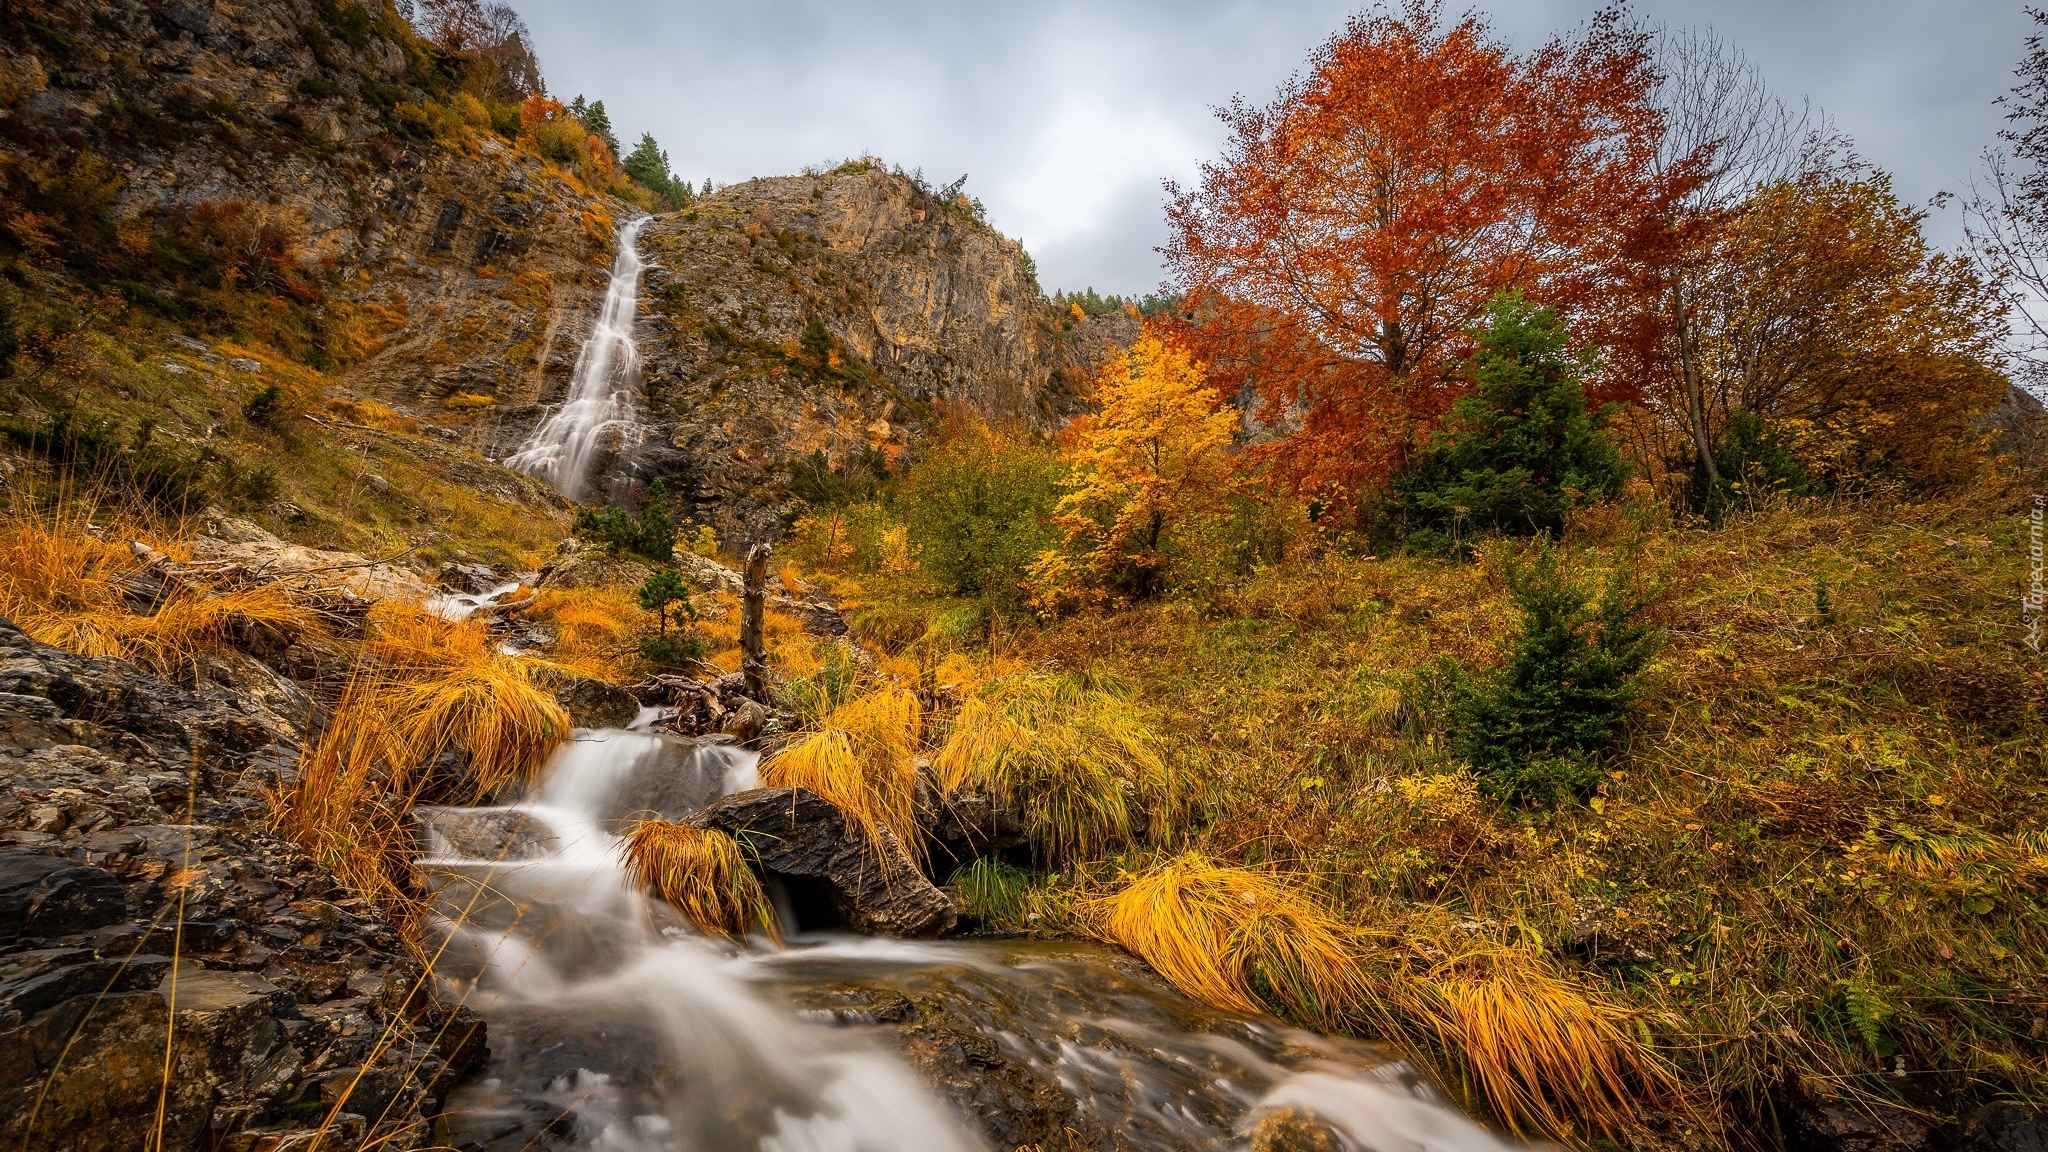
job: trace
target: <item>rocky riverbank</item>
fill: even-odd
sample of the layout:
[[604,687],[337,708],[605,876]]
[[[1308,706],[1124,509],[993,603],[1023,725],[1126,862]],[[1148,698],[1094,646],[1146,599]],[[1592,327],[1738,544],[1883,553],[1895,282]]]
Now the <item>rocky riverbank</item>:
[[396,1147],[424,1146],[442,1095],[485,1054],[482,1023],[464,1009],[442,1007],[419,979],[421,964],[375,907],[337,888],[315,861],[265,832],[263,792],[298,759],[300,731],[275,700],[311,706],[295,687],[251,659],[184,688],[142,674],[119,660],[84,658],[36,643],[0,620],[0,1068],[0,1141],[51,1152],[125,1152],[150,1145],[244,1152],[314,1146],[323,1128],[340,1148],[388,1135]]

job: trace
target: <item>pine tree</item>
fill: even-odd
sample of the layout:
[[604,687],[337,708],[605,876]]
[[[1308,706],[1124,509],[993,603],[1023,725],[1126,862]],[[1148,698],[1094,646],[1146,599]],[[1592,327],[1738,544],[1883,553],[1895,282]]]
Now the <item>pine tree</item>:
[[624,169],[631,177],[661,197],[665,206],[671,210],[684,206],[691,197],[689,185],[675,178],[670,169],[668,158],[651,134],[644,133],[640,141],[623,162]]
[[1391,483],[1389,503],[1394,522],[1425,548],[1460,544],[1468,533],[1491,530],[1516,535],[1561,532],[1571,510],[1618,494],[1629,469],[1604,431],[1615,409],[1588,410],[1582,382],[1597,369],[1592,350],[1569,355],[1564,327],[1553,310],[1535,306],[1516,291],[1499,294],[1487,305],[1485,324],[1474,333],[1479,347],[1465,364],[1473,389],[1455,403],[1444,426]]

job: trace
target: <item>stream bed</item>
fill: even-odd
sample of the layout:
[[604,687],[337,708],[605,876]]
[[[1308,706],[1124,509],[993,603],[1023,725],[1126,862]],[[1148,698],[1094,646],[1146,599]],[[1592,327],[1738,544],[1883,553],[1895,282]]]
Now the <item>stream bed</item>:
[[622,868],[615,833],[637,814],[671,817],[756,783],[754,754],[640,731],[584,731],[557,751],[532,794],[515,806],[425,811],[430,843],[421,866],[436,879],[444,981],[488,1022],[491,1056],[483,1072],[451,1098],[450,1141],[495,1152],[543,1148],[651,1152],[923,1152],[1097,1149],[1173,1152],[1213,1149],[1489,1152],[1507,1145],[1460,1113],[1401,1062],[1376,1047],[1210,1009],[1184,998],[1123,953],[1085,942],[987,938],[911,941],[829,932],[792,932],[780,950],[761,940],[743,948],[701,936],[663,905],[634,890]]

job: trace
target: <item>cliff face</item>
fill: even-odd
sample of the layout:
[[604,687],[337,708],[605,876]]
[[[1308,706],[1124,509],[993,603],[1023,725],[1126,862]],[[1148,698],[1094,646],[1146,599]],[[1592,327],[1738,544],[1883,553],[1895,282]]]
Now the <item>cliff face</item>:
[[[363,0],[22,0],[0,15],[0,216],[0,271],[29,297],[122,298],[145,324],[120,337],[135,360],[182,358],[177,330],[274,350],[309,368],[310,404],[369,397],[397,409],[414,441],[388,436],[385,449],[430,463],[451,448],[501,460],[560,402],[598,312],[619,224],[641,211],[453,112],[436,70],[446,65],[388,6]],[[747,181],[646,227],[639,327],[644,433],[617,444],[593,490],[628,504],[658,475],[693,501],[692,515],[739,539],[773,535],[790,501],[790,469],[821,452],[829,468],[904,457],[946,408],[1048,428],[1076,409],[1093,361],[1134,335],[1135,319],[1056,314],[1039,290],[1022,247],[979,220],[963,197],[945,202],[921,184],[864,160],[825,173]],[[122,401],[151,389],[147,364],[100,373],[101,410],[194,444],[215,437],[259,380],[231,378],[195,361],[176,364],[152,411]],[[93,394],[52,376],[0,385],[0,414],[32,421]],[[432,522],[434,510],[394,493],[394,525]],[[283,507],[317,507],[322,496],[286,480]],[[10,297],[0,282],[0,327]]]
[[842,468],[874,453],[894,459],[911,450],[944,407],[1047,428],[1076,409],[1090,365],[1107,347],[1131,340],[1136,322],[1122,316],[1085,322],[1055,314],[1039,290],[1022,247],[975,218],[963,199],[947,204],[913,182],[869,162],[854,162],[827,173],[754,180],[722,190],[688,210],[656,219],[641,236],[648,262],[639,338],[651,436],[627,456],[638,473],[682,476],[702,518],[751,536],[767,533],[788,499],[788,468],[821,452],[829,467]]

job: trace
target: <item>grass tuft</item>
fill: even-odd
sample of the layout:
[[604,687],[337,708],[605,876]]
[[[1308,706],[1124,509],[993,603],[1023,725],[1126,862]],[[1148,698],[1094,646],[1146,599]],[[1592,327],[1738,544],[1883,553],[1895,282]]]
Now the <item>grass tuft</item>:
[[916,819],[917,766],[916,755],[923,728],[923,709],[913,692],[889,685],[846,700],[827,712],[819,726],[776,751],[760,768],[765,787],[803,787],[834,803],[873,840],[887,829],[915,859],[922,846]]
[[1121,890],[1101,900],[1094,910],[1103,935],[1140,957],[1188,995],[1220,1007],[1249,1014],[1281,1009],[1301,1020],[1328,1027],[1364,1003],[1365,988],[1357,961],[1356,934],[1275,874],[1219,864],[1197,852],[1187,852],[1133,879]]
[[1157,816],[1170,816],[1180,791],[1161,754],[1161,741],[1126,696],[1070,675],[1029,674],[998,679],[964,703],[933,765],[938,784],[947,794],[964,790],[988,793],[1019,809],[1035,842],[1057,861],[1081,861],[1131,839],[1141,813],[1149,806]]
[[551,748],[571,729],[568,715],[540,680],[556,670],[551,664],[499,652],[481,621],[448,622],[418,606],[386,601],[373,608],[368,650],[388,666],[388,681],[379,692],[405,742],[423,765],[452,750],[462,757],[469,787],[478,798],[529,782]]
[[761,883],[747,864],[744,850],[736,839],[722,831],[657,820],[646,820],[633,825],[620,844],[631,874],[705,933],[740,943],[755,927],[779,943],[775,916]]
[[1621,1134],[1633,1129],[1638,1107],[1676,1096],[1675,1077],[1631,1029],[1631,1013],[1588,996],[1576,985],[1548,970],[1539,954],[1526,949],[1504,949],[1487,954],[1476,966],[1470,959],[1390,988],[1388,997],[1406,1021],[1427,1031],[1510,1128],[1570,1140],[1575,1128]]

